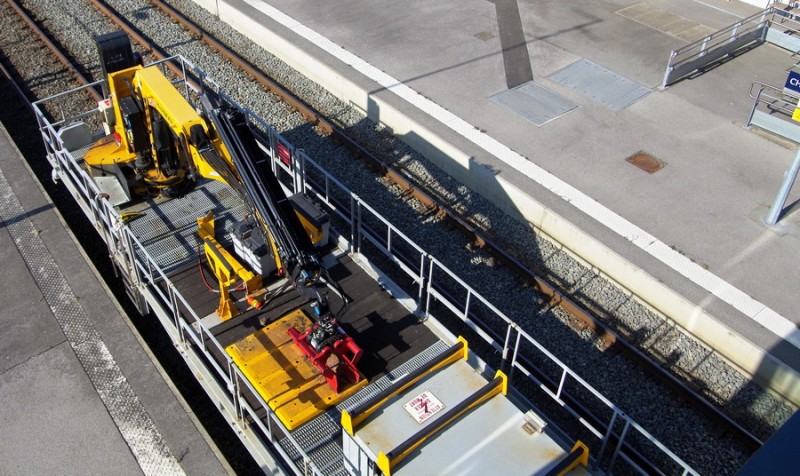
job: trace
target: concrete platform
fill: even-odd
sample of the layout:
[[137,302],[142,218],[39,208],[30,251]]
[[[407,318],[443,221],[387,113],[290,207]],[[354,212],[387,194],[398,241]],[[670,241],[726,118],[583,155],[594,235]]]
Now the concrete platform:
[[0,425],[0,475],[26,474],[232,474],[184,402],[165,379],[112,298],[101,283],[61,219],[0,124],[0,262],[4,263],[0,279]]
[[[546,230],[582,258],[649,300],[651,305],[713,345],[728,348],[730,359],[749,371],[778,376],[775,361],[800,370],[797,259],[800,254],[800,214],[794,205],[773,228],[763,223],[797,147],[744,129],[752,103],[747,91],[754,80],[782,86],[787,68],[797,61],[787,51],[765,44],[690,80],[659,90],[670,51],[758,11],[754,5],[726,0],[586,0],[573,2],[460,0],[393,2],[342,2],[274,0],[194,0],[303,73],[390,128],[447,171],[516,215]],[[650,90],[632,102],[607,104],[564,82],[563,70],[582,60]],[[531,81],[579,106],[538,124],[492,98]],[[642,150],[667,165],[651,175],[624,160]],[[800,201],[800,187],[795,187],[786,205]]]

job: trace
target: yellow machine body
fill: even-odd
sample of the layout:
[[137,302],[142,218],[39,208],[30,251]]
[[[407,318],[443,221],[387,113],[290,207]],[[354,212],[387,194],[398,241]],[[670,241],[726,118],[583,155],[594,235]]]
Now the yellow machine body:
[[[224,181],[208,162],[201,157],[196,146],[190,140],[192,127],[200,126],[207,137],[211,137],[206,122],[156,66],[145,67],[136,66],[108,74],[108,101],[113,112],[113,124],[108,125],[113,132],[90,148],[84,156],[84,162],[93,176],[116,173],[120,169],[127,182],[122,185],[136,195],[178,184],[189,178],[189,172],[193,170],[200,176]],[[160,142],[174,154],[176,163],[167,168],[157,146],[159,142],[153,121],[160,121],[166,129]],[[222,158],[230,165],[230,157],[217,138],[210,142]]]

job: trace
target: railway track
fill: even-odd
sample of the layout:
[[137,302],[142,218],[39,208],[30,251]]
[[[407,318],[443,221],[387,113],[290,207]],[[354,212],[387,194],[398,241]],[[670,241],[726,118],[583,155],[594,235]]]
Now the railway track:
[[[438,227],[457,228],[465,237],[461,241],[474,245],[473,252],[488,254],[525,283],[516,283],[521,288],[525,286],[542,294],[538,301],[545,308],[559,307],[571,316],[565,320],[580,330],[588,329],[599,338],[598,347],[625,354],[627,360],[633,361],[675,392],[673,399],[677,401],[689,401],[701,412],[708,415],[719,432],[731,435],[749,452],[760,444],[761,438],[738,423],[647,356],[607,327],[604,323],[560,292],[501,246],[484,230],[479,229],[466,218],[435,198],[436,193],[429,192],[409,177],[413,174],[396,168],[357,142],[303,100],[295,97],[284,87],[275,83],[249,61],[231,53],[226,46],[171,7],[159,1],[151,2],[197,38],[201,40],[250,78],[280,98],[315,128],[332,137],[349,150],[351,156],[361,158],[386,182],[390,182],[402,197],[416,202],[415,208],[423,211],[423,216],[434,217]],[[104,2],[91,1],[116,27],[124,30],[157,59],[163,58],[168,54],[149,42],[146,35]],[[531,368],[524,370],[533,372],[552,391],[557,391],[559,383],[548,376]],[[500,342],[504,338],[497,329],[481,329],[496,335]],[[582,417],[590,420],[596,418],[584,407]],[[29,89],[28,94],[43,97],[40,93]],[[512,350],[510,345],[505,346],[504,353]],[[90,65],[78,69],[93,70]]]

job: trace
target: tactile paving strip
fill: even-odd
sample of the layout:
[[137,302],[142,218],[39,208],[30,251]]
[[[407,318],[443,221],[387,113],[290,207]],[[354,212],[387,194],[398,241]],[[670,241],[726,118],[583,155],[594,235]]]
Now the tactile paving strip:
[[112,418],[144,473],[148,475],[181,475],[185,473],[163,440],[160,433],[119,368],[86,312],[80,304],[50,253],[37,233],[2,172],[0,170],[0,219],[5,220],[5,225],[58,323]]
[[[449,348],[443,341],[438,341],[424,351],[386,375],[372,382],[366,387],[340,404],[334,409],[328,411],[293,432],[292,436],[309,456],[322,474],[335,476],[349,474],[344,467],[342,450],[339,441],[342,430],[339,420],[342,409],[352,409],[360,402],[388,387],[396,380],[406,374],[424,365]],[[301,464],[300,455],[289,439],[284,439],[280,442],[295,463]]]

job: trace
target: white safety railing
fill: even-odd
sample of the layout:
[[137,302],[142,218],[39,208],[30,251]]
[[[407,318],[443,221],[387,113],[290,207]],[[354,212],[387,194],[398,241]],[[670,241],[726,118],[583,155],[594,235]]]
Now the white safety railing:
[[714,62],[751,43],[763,41],[766,34],[766,30],[776,11],[775,7],[769,7],[762,11],[741,20],[697,41],[671,52],[662,84],[662,89],[709,64]]
[[753,81],[750,87],[749,94],[753,101],[752,107],[744,126],[748,128],[755,126],[761,129],[796,142],[800,142],[800,123],[792,119],[800,99],[797,92],[778,87],[758,81]]
[[[260,141],[276,172],[291,177],[289,189],[296,193],[302,191],[314,197],[350,228],[337,232],[347,239],[352,253],[366,253],[361,244],[370,243],[369,254],[375,250],[409,278],[414,287],[406,293],[415,297],[416,311],[434,320],[434,312],[448,312],[475,331],[484,341],[502,354],[504,368],[520,373],[532,381],[559,406],[564,408],[597,439],[594,446],[601,446],[592,458],[611,473],[620,458],[628,463],[629,467],[644,474],[661,466],[652,460],[649,450],[639,451],[643,441],[662,455],[658,459],[668,459],[669,473],[696,474],[688,465],[551,353],[542,345],[438,260],[433,257],[304,153],[294,147],[260,118],[245,110],[252,125],[261,131]],[[212,333],[110,204],[61,141],[57,130],[74,120],[94,113],[90,111],[52,122],[44,112],[49,103],[62,104],[70,94],[83,94],[81,88],[33,103],[54,176],[65,184],[106,243],[114,263],[128,273],[134,288],[143,295],[194,370],[204,376],[200,383],[219,400],[221,410],[229,413],[247,436],[243,441],[257,459],[272,448],[289,468],[297,474],[323,474],[302,449],[228,355]],[[219,86],[205,76],[203,72],[180,56],[163,60],[177,62],[200,84],[221,94]],[[559,369],[557,380],[542,378],[542,373],[531,364],[534,354],[549,367]],[[586,409],[592,406],[602,408],[607,419],[587,418]],[[581,403],[574,397],[579,394],[594,398],[593,404]],[[183,77],[187,97],[197,96]],[[301,461],[296,463],[290,454],[301,454]],[[259,411],[266,412],[266,419],[259,418]]]

